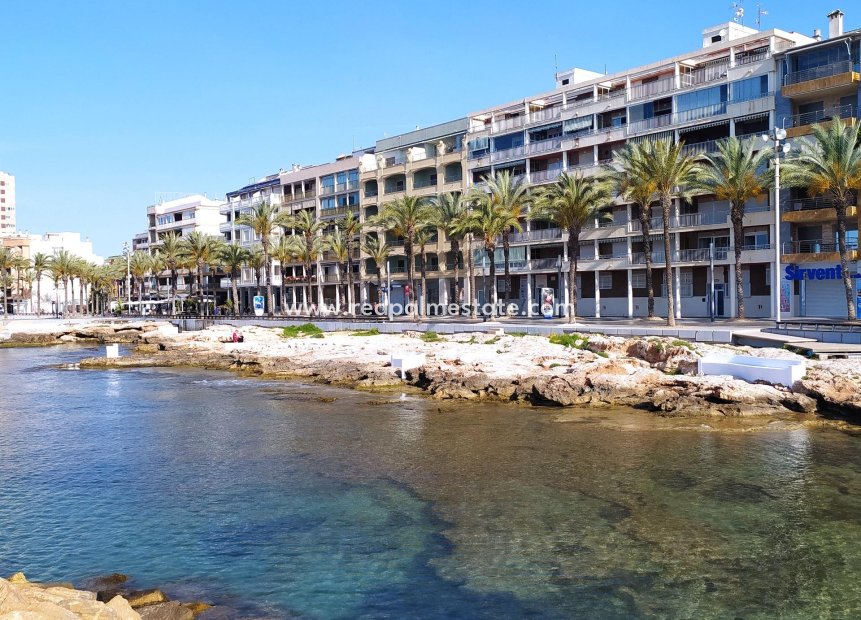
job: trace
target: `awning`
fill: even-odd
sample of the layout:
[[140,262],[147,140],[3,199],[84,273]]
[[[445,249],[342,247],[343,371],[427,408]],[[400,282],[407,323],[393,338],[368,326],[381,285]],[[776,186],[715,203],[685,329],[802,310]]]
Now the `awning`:
[[697,131],[703,129],[725,125],[728,127],[729,125],[729,119],[708,123],[700,124],[693,126],[683,128],[679,129],[680,134],[681,133]]
[[736,123],[748,121],[753,120],[757,120],[769,117],[769,112],[761,112],[758,113],[740,117],[734,119]]
[[641,143],[647,141],[651,141],[656,142],[660,140],[668,139],[672,141],[674,137],[674,131],[664,131],[661,132],[633,137],[628,139],[628,143]]

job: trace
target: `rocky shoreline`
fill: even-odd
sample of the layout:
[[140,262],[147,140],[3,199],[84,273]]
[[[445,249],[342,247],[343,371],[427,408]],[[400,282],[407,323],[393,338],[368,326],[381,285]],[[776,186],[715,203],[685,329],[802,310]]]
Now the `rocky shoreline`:
[[77,589],[70,583],[38,583],[28,581],[23,573],[17,573],[6,579],[0,578],[0,618],[14,620],[192,620],[211,608],[209,604],[197,601],[193,602],[172,601],[160,589],[138,590],[129,589],[129,577],[118,573],[89,580],[83,589]]
[[[97,357],[82,360],[79,368],[185,367],[239,372],[262,377],[292,379],[370,390],[401,390],[411,387],[439,399],[492,400],[544,406],[633,407],[665,416],[750,416],[795,413],[840,415],[852,418],[861,415],[861,399],[856,391],[861,383],[861,367],[853,360],[808,361],[805,377],[791,388],[761,383],[753,384],[727,377],[695,375],[698,357],[719,350],[763,357],[797,359],[795,354],[785,350],[705,345],[664,338],[628,338],[576,335],[559,345],[541,336],[476,332],[430,338],[417,331],[394,335],[341,332],[286,338],[276,328],[242,327],[243,343],[232,343],[232,327],[224,325],[197,332],[178,333],[170,324],[153,322],[132,323],[79,325],[48,333],[17,331],[5,341],[10,345],[119,342],[134,345],[133,354],[118,358]],[[426,363],[401,379],[389,363],[391,354],[406,351],[425,354]]]

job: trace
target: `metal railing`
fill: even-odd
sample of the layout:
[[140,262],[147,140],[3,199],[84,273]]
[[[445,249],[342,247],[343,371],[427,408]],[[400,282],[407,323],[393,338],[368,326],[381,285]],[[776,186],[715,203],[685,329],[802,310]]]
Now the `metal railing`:
[[820,123],[829,121],[836,117],[841,119],[852,118],[857,115],[857,107],[852,104],[848,104],[841,106],[837,106],[821,110],[792,115],[791,120],[791,127],[798,127]]
[[674,114],[674,123],[685,123],[709,117],[721,115],[726,113],[727,102],[721,102],[715,104],[678,112]]
[[556,228],[551,228],[549,229],[545,229],[512,233],[509,237],[510,242],[515,243],[530,241],[551,240],[561,239],[563,237],[563,233],[562,229]]
[[[830,253],[839,252],[839,248],[837,242],[818,240],[807,240],[803,241],[784,242],[782,246],[782,254],[807,254]],[[846,242],[847,250],[857,250],[858,246],[857,242]]]
[[365,197],[377,197],[379,192],[377,188],[373,189],[366,189],[364,192]]
[[734,62],[734,66],[742,66],[762,61],[770,57],[770,52],[768,47],[758,49],[740,53],[735,55]]
[[835,202],[833,198],[820,196],[821,197],[795,199],[791,199],[788,201],[790,210],[794,211],[807,210],[815,210],[835,207]]
[[530,154],[535,154],[560,149],[562,140],[561,136],[555,137],[533,142],[531,142],[527,145],[527,149]]
[[562,109],[559,104],[529,113],[529,122],[532,123],[554,120],[560,117]]
[[526,147],[522,145],[503,150],[491,152],[491,161],[495,162],[524,156]]
[[531,171],[529,176],[532,183],[541,183],[555,180],[564,170],[562,167],[540,171],[532,172]]
[[855,70],[857,72],[858,68],[857,63],[853,64],[850,60],[846,60],[800,71],[789,73],[784,77],[784,85],[790,85],[821,78],[830,77]]
[[627,124],[627,130],[629,134],[641,132],[664,127],[671,125],[673,122],[673,114],[667,113],[655,117],[633,122]]
[[436,176],[428,179],[422,179],[414,180],[413,185],[414,189],[418,189],[430,187],[436,187],[438,183]]
[[514,128],[521,127],[524,123],[526,119],[525,115],[516,116],[499,120],[492,123],[491,129],[494,133]]
[[670,92],[675,89],[675,76],[668,76],[651,82],[635,85],[630,88],[629,93],[629,100],[636,100],[649,97],[663,93]]
[[548,269],[552,268],[555,269],[559,267],[559,258],[543,258],[541,259],[533,259],[530,261],[533,269]]

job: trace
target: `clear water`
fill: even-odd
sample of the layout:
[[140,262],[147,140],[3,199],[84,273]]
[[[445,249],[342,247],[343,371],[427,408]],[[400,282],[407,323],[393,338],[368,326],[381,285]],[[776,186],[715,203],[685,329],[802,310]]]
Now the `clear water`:
[[22,570],[37,580],[75,580],[115,571],[132,574],[138,584],[217,602],[234,617],[381,618],[769,618],[861,618],[861,438],[834,431],[727,433],[655,430],[629,433],[590,423],[558,423],[549,413],[508,406],[448,405],[297,384],[264,382],[218,373],[157,370],[89,371],[59,370],[52,366],[94,353],[77,348],[0,350],[0,575]]

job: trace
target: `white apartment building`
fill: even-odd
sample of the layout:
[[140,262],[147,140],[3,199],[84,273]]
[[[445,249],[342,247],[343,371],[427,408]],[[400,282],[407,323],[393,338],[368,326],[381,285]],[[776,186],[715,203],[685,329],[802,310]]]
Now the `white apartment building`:
[[[104,258],[94,253],[92,242],[86,238],[82,239],[81,234],[76,232],[50,232],[43,235],[30,235],[30,258],[39,253],[52,256],[63,250],[88,262],[101,266],[104,262]],[[55,289],[54,283],[49,274],[43,274],[40,282],[41,308],[44,313],[55,312],[58,308],[62,312],[64,301],[64,292],[62,283],[59,284],[59,290]],[[69,307],[81,307],[80,289],[75,280],[75,284],[69,287]],[[34,282],[32,291],[33,295],[31,312],[36,312],[36,287]]]
[[14,234],[16,233],[16,200],[15,177],[7,172],[0,171],[0,236]]

